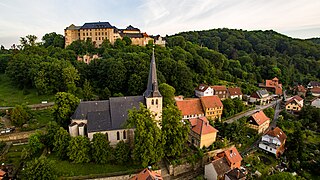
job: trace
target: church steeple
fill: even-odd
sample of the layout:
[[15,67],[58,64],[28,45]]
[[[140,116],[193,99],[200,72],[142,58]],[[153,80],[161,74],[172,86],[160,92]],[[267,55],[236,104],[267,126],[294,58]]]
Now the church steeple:
[[143,95],[144,95],[145,98],[156,97],[162,97],[158,89],[157,74],[156,69],[156,65],[154,52],[154,48],[153,47],[152,57],[150,65],[148,81],[147,88]]

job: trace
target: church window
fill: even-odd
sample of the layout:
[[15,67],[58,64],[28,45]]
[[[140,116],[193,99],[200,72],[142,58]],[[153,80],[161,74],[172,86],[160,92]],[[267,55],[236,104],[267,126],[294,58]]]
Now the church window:
[[156,99],[156,105],[158,105],[158,99]]
[[126,131],[123,131],[123,139],[126,139]]
[[154,100],[152,98],[151,104],[154,105]]
[[109,140],[108,135],[108,133],[104,134],[106,135],[107,142]]
[[120,140],[120,134],[118,130],[117,133],[117,140]]

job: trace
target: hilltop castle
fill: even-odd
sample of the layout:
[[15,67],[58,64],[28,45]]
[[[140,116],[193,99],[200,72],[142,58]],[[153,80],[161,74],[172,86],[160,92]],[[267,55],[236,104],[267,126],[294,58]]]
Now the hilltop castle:
[[102,133],[106,135],[107,140],[109,140],[111,145],[115,145],[121,140],[128,141],[133,139],[134,130],[125,128],[124,125],[128,117],[128,111],[134,107],[138,109],[140,103],[144,104],[153,114],[156,122],[159,128],[161,126],[162,116],[162,96],[158,89],[156,66],[154,52],[153,50],[149,72],[148,82],[146,91],[145,91],[142,96],[113,97],[108,100],[96,101],[81,101],[71,118],[72,120],[69,126],[69,131],[70,135],[74,137],[80,135],[87,136],[92,140],[94,133]]
[[121,39],[126,36],[131,39],[133,45],[145,46],[150,43],[152,43],[163,47],[165,46],[165,42],[160,35],[154,36],[149,36],[146,32],[142,33],[139,29],[134,27],[130,25],[125,29],[119,29],[112,25],[108,22],[95,22],[91,23],[86,23],[82,26],[76,26],[72,24],[64,30],[65,34],[65,46],[70,45],[73,41],[80,40],[84,40],[91,39],[95,46],[99,47],[105,39],[108,39],[112,45],[117,39]]

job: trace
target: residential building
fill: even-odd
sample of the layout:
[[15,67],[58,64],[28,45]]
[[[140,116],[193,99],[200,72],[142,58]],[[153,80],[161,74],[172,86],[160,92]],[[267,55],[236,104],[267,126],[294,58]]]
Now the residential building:
[[225,157],[227,161],[230,168],[232,169],[236,168],[240,168],[241,164],[242,158],[236,147],[232,147],[232,148],[226,150],[221,153],[217,154],[217,157]]
[[165,47],[166,43],[166,41],[159,35],[155,35],[157,36],[149,36],[154,39],[154,44],[162,47]]
[[265,83],[260,83],[259,86],[260,88],[264,88],[267,89],[267,90],[272,92],[277,95],[282,95],[282,84],[279,83],[279,79],[276,77],[271,80],[266,80]]
[[231,99],[238,98],[241,100],[242,100],[242,97],[243,95],[241,91],[240,87],[229,87],[228,90],[228,94]]
[[64,30],[65,32],[65,46],[70,45],[73,41],[80,40],[86,40],[91,39],[93,43],[96,47],[100,46],[104,40],[108,39],[112,45],[117,39],[121,39],[126,36],[131,39],[133,45],[145,46],[150,43],[157,44],[161,46],[165,46],[165,42],[162,38],[158,36],[154,38],[150,36],[146,33],[142,33],[139,29],[134,27],[130,25],[125,29],[119,29],[112,25],[108,22],[94,22],[90,23],[86,23],[82,26],[76,26],[72,24]]
[[307,86],[308,89],[311,89],[316,87],[320,87],[320,82],[314,81],[310,81]]
[[211,86],[211,87],[214,91],[214,95],[216,95],[222,100],[226,99],[227,97],[228,99],[228,92],[226,86]]
[[259,148],[261,148],[261,149],[271,153],[278,157],[284,152],[285,148],[284,146],[286,141],[287,135],[278,127],[270,129],[265,135],[263,135],[261,140],[259,144]]
[[219,158],[206,165],[205,166],[205,173],[204,175],[205,179],[210,180],[224,180],[224,177],[227,172],[231,170],[226,159],[227,158]]
[[147,168],[145,168],[145,169],[141,171],[141,172],[130,178],[130,180],[163,180],[162,175],[161,177],[161,173],[154,171],[151,170]]
[[246,175],[241,169],[237,168],[231,170],[225,174],[225,180],[244,180],[246,179]]
[[314,88],[310,89],[310,91],[312,95],[312,96],[319,97],[320,95],[320,87],[312,87]]
[[302,85],[297,85],[296,87],[295,85],[294,92],[294,93],[298,95],[298,96],[302,96],[306,97],[306,95],[307,89]]
[[260,105],[264,105],[269,103],[271,99],[271,97],[266,89],[261,89],[263,90],[259,90],[251,94],[249,101],[251,103],[255,103]]
[[214,95],[214,91],[209,85],[201,84],[195,89],[195,96],[199,97],[199,98],[203,96],[212,96]]
[[248,124],[248,127],[253,129],[257,131],[259,134],[265,132],[263,131],[267,130],[270,124],[270,118],[266,116],[262,110],[260,111],[259,111],[250,116],[247,120]]
[[92,56],[87,54],[81,57],[79,56],[77,56],[77,61],[83,62],[87,64],[90,64],[91,61],[95,59],[99,59],[100,57],[96,54],[92,55]]
[[205,115],[203,110],[201,102],[199,98],[192,98],[194,99],[176,100],[176,104],[179,110],[181,111],[183,119],[186,120],[193,118],[196,118],[201,117]]
[[320,108],[320,97],[317,97],[311,100],[311,104],[309,105],[316,107],[316,108]]
[[295,95],[297,96],[294,96],[288,99],[287,100],[285,104],[285,107],[287,111],[296,112],[301,111],[301,110],[303,106],[304,102],[303,98],[299,97],[301,96]]
[[218,130],[211,126],[209,122],[206,117],[199,117],[201,118],[196,118],[188,120],[190,121],[191,129],[190,127],[191,130],[189,134],[189,142],[193,144],[195,146],[199,148],[208,147],[213,144],[216,140],[216,138]]
[[215,96],[204,96],[200,97],[201,102],[205,113],[205,116],[210,119],[217,120],[215,119],[221,120],[222,113],[223,107],[223,105],[221,101],[218,96],[214,95]]
[[134,129],[128,129],[124,127],[126,121],[128,116],[128,110],[135,108],[139,109],[140,102],[145,105],[153,114],[155,116],[155,120],[158,126],[161,127],[162,107],[162,97],[158,89],[154,52],[153,52],[151,61],[150,66],[148,82],[146,91],[144,92],[143,96],[112,97],[108,100],[98,101],[81,101],[71,118],[72,120],[69,126],[69,132],[71,136],[85,135],[92,139],[95,133],[101,133],[105,134],[111,145],[117,144],[120,140],[129,141],[133,140]]

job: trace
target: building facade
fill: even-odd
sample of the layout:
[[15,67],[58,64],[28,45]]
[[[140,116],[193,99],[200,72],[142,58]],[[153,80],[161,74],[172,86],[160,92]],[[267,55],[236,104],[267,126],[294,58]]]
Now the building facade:
[[286,110],[292,112],[297,112],[301,111],[302,108],[304,104],[304,100],[299,96],[297,95],[293,97],[292,97],[286,101],[285,106]]
[[287,136],[286,135],[280,128],[276,127],[276,128],[273,129],[273,128],[268,131],[265,135],[263,135],[261,140],[259,144],[259,148],[263,150],[273,154],[277,157],[284,153],[285,148],[285,144]]
[[215,96],[204,96],[200,98],[202,104],[203,110],[204,108],[205,115],[207,118],[215,120],[218,119],[220,121],[221,119],[223,107],[223,105],[221,101],[218,96],[214,95]]
[[259,86],[260,88],[264,88],[271,92],[272,92],[277,95],[282,95],[282,84],[279,83],[279,79],[276,77],[271,80],[266,80],[266,82],[264,83],[260,83]]
[[252,93],[249,100],[250,103],[256,103],[254,104],[264,105],[268,104],[271,100],[271,97],[266,89],[262,89]]
[[199,117],[201,118],[196,118],[188,120],[190,121],[191,129],[190,127],[191,130],[189,134],[189,142],[194,145],[194,146],[199,148],[208,147],[213,144],[216,140],[216,135],[217,137],[218,130],[211,126],[209,122],[206,117]]
[[229,87],[228,90],[229,97],[232,99],[239,98],[241,101],[242,99],[242,97],[243,95],[241,91],[240,87]]
[[227,99],[228,97],[228,92],[226,86],[211,86],[211,87],[214,91],[214,95],[216,95],[222,100]]
[[129,37],[131,40],[133,45],[145,46],[150,43],[153,44],[157,44],[161,46],[165,46],[165,41],[161,37],[157,36],[154,38],[150,36],[146,33],[142,33],[139,29],[134,27],[130,25],[125,29],[119,29],[112,25],[108,22],[95,22],[91,23],[86,23],[82,26],[76,26],[72,24],[64,30],[65,34],[65,46],[69,45],[73,42],[77,40],[86,40],[91,39],[94,45],[98,48],[103,42],[106,38],[112,45],[117,39],[121,39],[124,37]]
[[209,86],[204,84],[200,84],[195,90],[195,96],[201,98],[199,97],[206,96],[213,96],[214,94],[214,90]]
[[259,134],[265,132],[263,131],[267,130],[270,124],[270,118],[269,118],[265,115],[263,111],[259,111],[251,115],[247,120],[249,129],[250,128],[256,130]]

